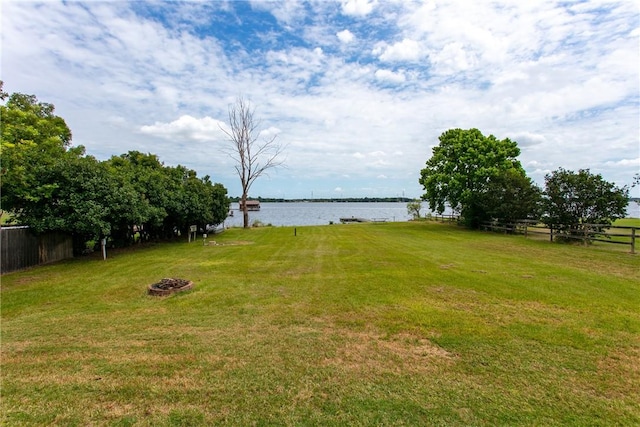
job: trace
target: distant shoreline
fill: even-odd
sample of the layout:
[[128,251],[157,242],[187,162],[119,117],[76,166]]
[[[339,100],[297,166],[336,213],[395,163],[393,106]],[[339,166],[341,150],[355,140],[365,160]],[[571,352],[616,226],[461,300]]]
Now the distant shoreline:
[[[339,198],[308,198],[294,199],[274,198],[256,197],[258,198],[250,197],[247,199],[267,203],[293,203],[314,202],[329,203],[334,202],[338,203],[359,202],[369,202],[373,203],[378,202],[389,203],[394,202],[407,203],[416,199],[405,197],[385,197]],[[241,197],[229,197],[230,201],[234,203],[238,203]]]

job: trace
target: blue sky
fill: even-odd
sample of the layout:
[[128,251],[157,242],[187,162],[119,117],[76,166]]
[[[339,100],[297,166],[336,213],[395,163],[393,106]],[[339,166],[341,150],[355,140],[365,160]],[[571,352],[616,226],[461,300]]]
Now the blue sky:
[[420,196],[419,174],[440,134],[451,128],[478,128],[485,134],[517,141],[522,151],[520,159],[529,176],[542,186],[545,174],[560,167],[573,170],[586,168],[619,185],[628,185],[640,168],[640,4],[636,1],[403,1],[395,0],[187,2],[11,1],[1,2],[2,29],[1,74],[6,91],[35,94],[40,100],[54,104],[73,132],[73,144],[86,146],[87,153],[102,160],[132,150],[155,153],[168,165],[182,164],[225,185],[232,196],[241,193],[232,159],[222,152],[230,146],[219,126],[224,126],[229,106],[241,95],[253,104],[265,137],[276,134],[285,147],[286,165],[257,180],[251,191],[252,196],[296,198],[305,197]]

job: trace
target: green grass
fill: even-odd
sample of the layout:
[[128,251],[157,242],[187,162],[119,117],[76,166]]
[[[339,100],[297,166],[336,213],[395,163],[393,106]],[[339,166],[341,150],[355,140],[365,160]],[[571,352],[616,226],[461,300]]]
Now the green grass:
[[614,222],[614,225],[620,226],[639,227],[640,227],[640,218],[621,218],[623,219],[619,219]]
[[[602,246],[561,245],[514,236],[466,231],[451,225],[418,222],[307,227],[286,228],[233,229],[214,237],[218,246],[182,242],[111,253],[109,259],[78,259],[2,276],[2,411],[4,425],[322,425],[639,425],[640,421],[640,256]],[[146,286],[166,276],[193,279],[194,290],[164,298],[146,296]]]

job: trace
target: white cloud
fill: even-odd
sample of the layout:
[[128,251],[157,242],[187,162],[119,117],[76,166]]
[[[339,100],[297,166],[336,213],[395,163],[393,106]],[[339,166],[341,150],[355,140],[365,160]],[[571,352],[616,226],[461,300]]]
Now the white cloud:
[[281,132],[282,131],[278,128],[272,126],[268,128],[261,131],[260,131],[259,135],[262,139],[266,140],[270,140],[278,136]]
[[[249,16],[232,2],[142,3],[133,10],[130,3],[88,2],[4,2],[2,17],[2,50],[5,91],[36,94],[41,101],[51,102],[73,130],[74,143],[86,145],[88,153],[104,159],[131,150],[156,153],[164,161],[184,164],[226,184],[231,195],[238,193],[233,167],[218,154],[226,139],[218,127],[238,94],[250,99],[267,132],[287,146],[287,167],[263,185],[286,190],[293,197],[292,181],[330,194],[347,172],[359,188],[379,188],[365,183],[381,175],[389,177],[385,188],[395,185],[412,197],[423,192],[416,180],[440,134],[453,127],[478,128],[484,133],[517,141],[523,150],[520,159],[539,184],[545,173],[561,166],[569,169],[592,168],[611,180],[623,182],[637,170],[640,60],[637,5],[616,0],[605,3],[587,1],[579,3],[539,2],[357,2],[284,2],[254,2],[251,7],[277,17],[268,27],[251,26],[251,19],[264,19],[261,15]],[[216,19],[237,19],[237,23],[216,34]]]
[[345,44],[348,44],[354,41],[355,37],[353,33],[352,33],[347,29],[344,30],[336,33],[336,35],[340,41],[341,42]]
[[224,138],[224,132],[220,129],[228,129],[226,124],[210,117],[206,117],[198,119],[189,115],[184,115],[176,120],[169,123],[156,122],[152,125],[145,125],[140,128],[141,133],[172,140],[175,139],[205,141],[212,141],[219,140]]
[[517,142],[520,147],[527,147],[542,144],[547,141],[544,135],[534,133],[526,131],[522,132],[517,132],[509,136],[510,140]]
[[456,72],[464,71],[476,65],[477,61],[473,54],[466,51],[463,45],[458,42],[453,42],[444,46],[440,51],[430,54],[429,57],[431,61],[436,67],[438,73],[443,74],[458,73]]
[[367,0],[343,0],[341,4],[343,14],[347,15],[358,16],[365,16],[371,13],[376,3],[375,1]]
[[390,70],[384,69],[380,69],[376,71],[375,76],[378,80],[387,81],[397,83],[402,83],[406,81],[405,73],[401,70],[396,72]]
[[289,28],[304,19],[305,13],[304,4],[297,0],[281,0],[277,2],[270,2],[259,0],[251,0],[251,7],[260,10],[265,10],[272,14],[281,24]]
[[607,166],[614,167],[629,167],[629,166],[638,168],[639,166],[640,168],[640,156],[639,158],[627,159],[622,159],[614,161],[609,161],[605,162],[606,167]]
[[392,45],[389,45],[385,42],[381,42],[374,48],[373,53],[374,55],[378,55],[380,60],[385,62],[404,61],[417,61],[422,55],[419,43],[417,41],[405,38],[401,42],[397,42]]

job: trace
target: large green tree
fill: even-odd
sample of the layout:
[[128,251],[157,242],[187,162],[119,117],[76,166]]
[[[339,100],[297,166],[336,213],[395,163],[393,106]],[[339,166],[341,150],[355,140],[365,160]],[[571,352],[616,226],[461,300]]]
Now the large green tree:
[[0,106],[0,145],[1,165],[0,169],[2,210],[11,210],[18,219],[22,210],[29,204],[46,197],[55,189],[56,184],[42,181],[40,177],[62,159],[81,156],[84,150],[81,146],[70,150],[71,132],[63,119],[55,114],[53,104],[39,102],[35,96],[15,93],[8,97],[6,105]]
[[508,169],[499,174],[491,179],[488,183],[485,190],[480,199],[480,207],[490,218],[498,220],[507,224],[513,224],[515,221],[525,219],[539,219],[542,211],[542,190],[527,176],[517,169]]
[[165,230],[179,230],[185,233],[190,225],[195,225],[202,230],[208,224],[218,224],[224,221],[228,213],[229,204],[224,187],[219,184],[213,185],[210,180],[209,176],[198,178],[196,172],[179,165],[173,168],[165,168],[169,178],[168,185],[171,190],[165,223]]
[[136,232],[140,232],[141,237],[145,240],[152,237],[159,237],[164,234],[164,223],[168,213],[168,207],[169,201],[172,196],[167,182],[168,178],[164,165],[155,154],[146,154],[136,151],[129,151],[128,153],[113,157],[107,161],[112,174],[118,177],[118,180],[124,184],[131,184],[139,197],[138,201],[140,216],[136,221],[118,224],[115,231],[116,239],[123,243],[132,241]]
[[221,224],[228,214],[229,204],[226,188],[220,184],[213,184],[208,176],[199,179],[196,172],[180,165],[173,167],[165,166],[156,155],[131,151],[126,154],[112,157],[108,162],[109,166],[122,182],[130,182],[140,197],[139,203],[142,214],[139,222],[119,226],[118,230],[122,240],[130,240],[135,227],[142,232],[144,237],[167,237],[173,235],[176,231],[185,232],[191,224],[203,228],[208,224]]
[[575,172],[561,168],[545,176],[544,209],[543,221],[554,228],[559,234],[569,238],[577,236],[586,237],[591,237],[590,230],[595,230],[590,224],[599,224],[610,225],[614,220],[624,217],[628,203],[628,189],[624,187],[620,188],[607,181],[599,174],[592,174],[587,168]]
[[[452,129],[443,133],[439,138],[440,144],[433,148],[431,157],[426,163],[426,167],[422,169],[419,181],[425,191],[423,199],[429,202],[430,209],[439,213],[443,213],[447,205],[455,212],[459,213],[467,226],[475,228],[500,210],[498,206],[503,201],[497,200],[490,206],[488,197],[492,183],[497,186],[500,179],[513,184],[515,177],[525,180],[526,174],[517,158],[520,153],[517,143],[507,138],[500,140],[492,135],[485,136],[477,129]],[[509,196],[517,197],[517,191]],[[518,185],[524,184],[523,180]]]
[[37,233],[48,231],[63,231],[72,233],[79,249],[83,248],[84,242],[108,236],[118,244],[123,245],[131,242],[135,232],[141,231],[147,235],[171,236],[193,224],[203,228],[208,224],[219,224],[226,218],[229,204],[225,188],[220,184],[213,184],[209,177],[198,178],[196,172],[181,166],[166,168],[154,154],[144,154],[133,151],[103,163],[90,156],[84,156],[84,147],[71,148],[71,133],[63,119],[55,115],[53,105],[39,102],[35,96],[20,94],[6,95],[0,86],[1,99],[9,98],[5,105],[0,106],[2,209],[8,210],[17,221],[32,228]]

